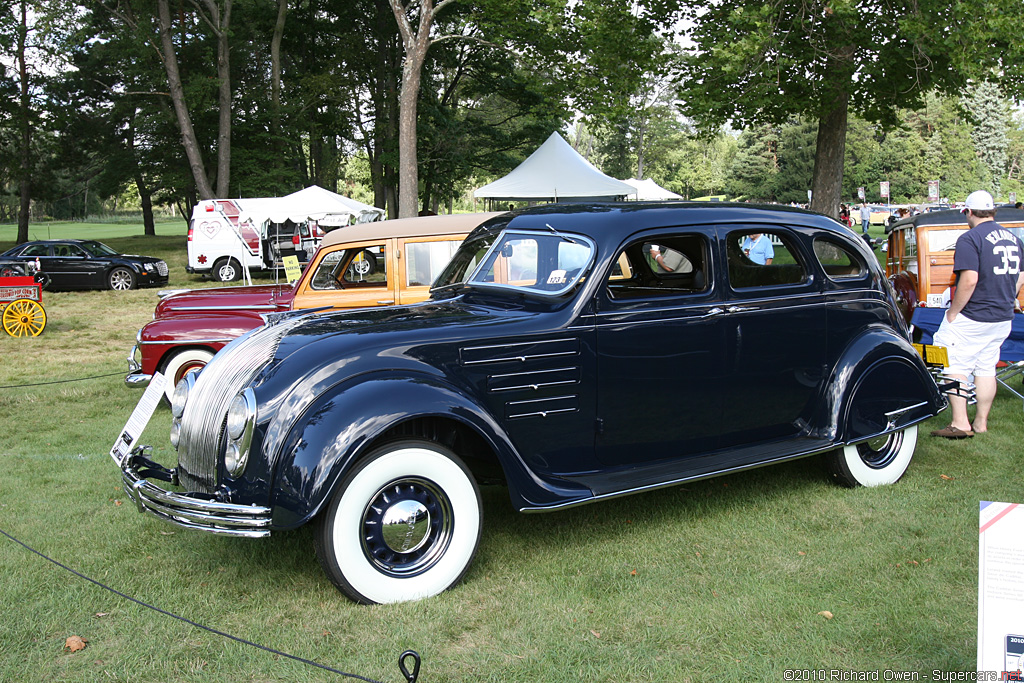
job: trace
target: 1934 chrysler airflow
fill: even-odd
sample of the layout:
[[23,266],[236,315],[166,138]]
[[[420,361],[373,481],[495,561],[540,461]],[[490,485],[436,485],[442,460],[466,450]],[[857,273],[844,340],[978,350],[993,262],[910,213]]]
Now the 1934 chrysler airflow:
[[[430,300],[416,305],[354,311],[286,314],[228,344],[199,374],[189,373],[176,388],[172,408],[177,467],[168,470],[134,451],[121,462],[124,485],[140,509],[179,525],[226,535],[259,536],[315,522],[317,554],[329,578],[354,601],[373,603],[418,599],[457,584],[470,565],[482,527],[479,483],[502,479],[516,508],[525,512],[546,511],[808,456],[824,455],[832,477],[845,486],[892,484],[904,474],[914,453],[918,424],[946,407],[945,398],[910,343],[891,290],[871,253],[856,235],[828,218],[799,210],[738,205],[673,203],[539,207],[496,217],[472,232],[433,287]],[[741,249],[746,237],[761,234],[771,239],[773,258],[764,264],[753,263]]]

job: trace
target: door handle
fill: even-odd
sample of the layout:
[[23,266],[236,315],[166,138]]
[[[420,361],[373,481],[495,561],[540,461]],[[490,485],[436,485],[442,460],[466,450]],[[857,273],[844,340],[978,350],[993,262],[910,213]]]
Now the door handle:
[[758,310],[760,308],[758,307],[731,306],[727,310],[728,313],[736,313],[748,311]]
[[696,317],[699,319],[711,317],[720,315],[724,312],[723,308],[715,307],[710,309],[703,315]]
[[377,304],[382,305],[388,305],[393,304],[396,302],[393,300],[381,300],[377,301]]

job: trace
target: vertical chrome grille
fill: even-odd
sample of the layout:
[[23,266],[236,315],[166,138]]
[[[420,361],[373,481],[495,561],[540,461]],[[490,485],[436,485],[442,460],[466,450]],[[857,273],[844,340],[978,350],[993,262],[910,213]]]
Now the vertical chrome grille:
[[290,321],[259,328],[239,338],[224,348],[203,368],[190,394],[183,414],[178,452],[178,467],[179,481],[187,490],[212,493],[217,485],[217,461],[228,407],[235,394],[251,382],[258,372],[272,360],[281,339],[296,323]]
[[166,262],[162,261],[158,261],[156,264],[157,271],[160,276],[167,276],[169,271]]

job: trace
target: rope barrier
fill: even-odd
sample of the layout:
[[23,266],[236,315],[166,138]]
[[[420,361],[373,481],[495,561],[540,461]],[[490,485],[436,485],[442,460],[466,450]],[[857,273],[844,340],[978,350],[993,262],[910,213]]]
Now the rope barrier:
[[[75,570],[33,548],[7,532],[0,527],[0,534],[32,553],[70,573],[118,596],[142,607],[186,623],[194,627],[254,648],[336,674],[368,683],[382,683],[379,681],[356,674],[348,673],[314,661],[286,653],[227,633],[199,623],[149,604],[121,592]],[[421,662],[419,654],[412,650],[407,650],[400,655],[398,662],[399,668],[408,683],[415,683],[418,677]],[[405,661],[411,658],[413,662],[413,670],[409,671]]]
[[107,374],[87,377],[63,380],[58,380],[47,382],[34,383],[18,385],[10,385],[0,386],[0,389],[11,389],[60,384],[110,377],[125,374],[122,372],[116,372]]

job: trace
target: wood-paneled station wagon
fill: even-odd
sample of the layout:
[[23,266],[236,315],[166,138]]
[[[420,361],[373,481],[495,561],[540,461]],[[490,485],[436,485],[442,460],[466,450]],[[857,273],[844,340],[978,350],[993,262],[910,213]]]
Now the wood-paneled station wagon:
[[167,399],[177,383],[189,370],[202,368],[227,342],[263,324],[265,315],[292,310],[323,308],[342,309],[413,303],[428,298],[430,284],[471,230],[495,213],[429,216],[359,224],[330,231],[300,278],[293,284],[221,287],[178,292],[162,299],[155,309],[154,318],[137,332],[136,344],[128,354],[129,372],[125,380],[128,387],[145,387],[158,370],[168,378]]
[[[891,484],[901,478],[912,460],[919,423],[943,410],[947,400],[913,347],[887,278],[861,238],[827,217],[797,209],[731,204],[676,204],[549,205],[496,216],[473,231],[435,282],[428,302],[356,311],[287,314],[227,345],[200,373],[188,373],[173,391],[171,441],[178,455],[173,468],[155,463],[131,445],[115,453],[126,490],[140,510],[171,523],[217,534],[260,537],[314,523],[316,550],[324,571],[342,592],[361,603],[384,603],[429,597],[458,583],[471,565],[483,525],[479,485],[502,481],[514,506],[524,512],[549,511],[794,459],[823,456],[832,478],[846,486]],[[761,266],[744,255],[743,243],[764,234],[774,245],[772,263]]]

